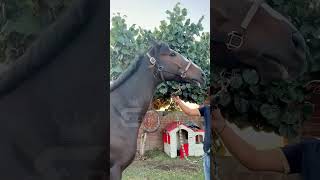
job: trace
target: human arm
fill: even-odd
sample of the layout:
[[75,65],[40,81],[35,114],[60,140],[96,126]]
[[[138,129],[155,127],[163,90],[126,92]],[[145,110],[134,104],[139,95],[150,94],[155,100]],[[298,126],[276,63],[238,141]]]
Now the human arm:
[[200,112],[198,108],[197,106],[197,108],[193,108],[189,107],[186,103],[179,98],[179,96],[175,96],[171,98],[173,98],[173,99],[185,114],[192,116],[200,116]]
[[212,112],[212,121],[213,119],[212,128],[217,132],[218,132],[224,144],[231,154],[242,164],[246,167],[251,170],[258,171],[266,171],[285,172],[289,171],[288,163],[286,158],[283,153],[280,149],[262,150],[258,150],[253,146],[249,144],[245,141],[232,130],[226,123],[225,119],[223,118],[219,109],[214,109]]

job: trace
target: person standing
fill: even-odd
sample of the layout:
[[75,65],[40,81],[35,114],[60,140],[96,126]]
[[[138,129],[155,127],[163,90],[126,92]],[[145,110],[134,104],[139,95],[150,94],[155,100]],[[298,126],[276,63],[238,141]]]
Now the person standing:
[[210,98],[208,97],[202,105],[199,105],[195,108],[188,105],[182,100],[178,96],[174,96],[173,99],[176,103],[181,109],[184,113],[190,116],[202,116],[204,119],[204,125],[205,133],[203,151],[204,149],[204,154],[203,163],[205,180],[210,180],[210,158],[211,138],[211,124],[210,105]]

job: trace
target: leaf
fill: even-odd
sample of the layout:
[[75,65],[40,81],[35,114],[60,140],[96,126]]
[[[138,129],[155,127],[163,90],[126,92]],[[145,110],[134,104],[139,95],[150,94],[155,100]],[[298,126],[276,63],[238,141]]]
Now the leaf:
[[259,112],[259,109],[261,105],[261,102],[260,102],[256,100],[251,100],[250,103],[249,103],[254,111]]
[[288,137],[288,130],[287,126],[283,125],[280,125],[279,129],[278,132],[279,130],[279,135],[286,137]]
[[181,90],[185,90],[187,87],[188,86],[184,84],[180,86]]
[[255,70],[251,69],[247,69],[242,72],[242,76],[245,82],[249,84],[250,85],[254,85],[258,83],[259,79],[258,73]]
[[184,8],[182,10],[182,15],[185,16],[187,15],[187,10],[188,9]]
[[263,117],[269,120],[271,119],[274,120],[272,119],[277,119],[279,117],[280,113],[280,108],[276,105],[263,104],[260,108],[260,112]]
[[197,100],[198,98],[198,96],[193,94],[191,95],[192,99]]
[[300,30],[303,34],[307,34],[312,32],[313,31],[313,27],[311,25],[307,24],[303,24],[300,28]]
[[279,134],[282,136],[289,138],[294,138],[299,134],[294,130],[293,126],[289,125],[281,124],[279,128]]
[[179,44],[181,44],[185,41],[181,38],[179,38],[178,41]]
[[247,100],[240,97],[237,97],[237,95],[234,99],[234,104],[237,110],[242,113],[246,113],[248,111],[249,105],[248,101]]
[[292,102],[292,101],[288,95],[288,94],[285,93],[283,94],[282,95],[280,98],[281,101],[288,104]]
[[314,38],[319,39],[320,39],[320,29],[315,29],[313,32],[313,34]]
[[294,88],[289,88],[287,93],[288,97],[291,101],[294,101],[298,99],[297,93],[296,93]]
[[237,89],[241,87],[243,83],[243,81],[241,77],[240,76],[236,76],[232,78],[230,84],[230,86],[234,88],[235,89]]
[[251,93],[252,91],[252,94],[257,95],[259,95],[260,91],[260,87],[258,86],[250,86],[249,89]]
[[231,103],[232,99],[229,93],[224,93],[220,94],[219,98],[216,102],[216,103],[221,105],[225,107]]
[[276,127],[279,127],[281,123],[282,122],[278,119],[268,119],[267,121],[272,125]]
[[118,73],[124,72],[123,71],[123,70],[119,65],[117,66],[112,68],[112,71]]
[[304,119],[307,120],[311,118],[313,113],[315,110],[315,105],[309,102],[308,102],[304,103],[304,104],[302,108],[302,111]]
[[185,26],[188,26],[190,23],[190,19],[187,19],[185,23]]
[[285,122],[287,124],[293,125],[299,122],[300,116],[300,114],[296,112],[286,112],[283,118],[282,117],[284,123]]
[[166,94],[168,92],[168,88],[166,86],[161,88],[160,87],[159,92],[161,92],[162,94]]
[[40,18],[27,14],[24,15],[14,20],[8,20],[6,27],[3,30],[3,32],[11,33],[12,32],[17,32],[22,34],[29,35],[36,34],[40,32],[41,28]]

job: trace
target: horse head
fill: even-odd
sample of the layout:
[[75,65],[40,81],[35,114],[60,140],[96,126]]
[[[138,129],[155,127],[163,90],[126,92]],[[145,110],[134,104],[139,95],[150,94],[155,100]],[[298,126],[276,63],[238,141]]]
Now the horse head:
[[170,48],[168,44],[164,43],[153,42],[153,46],[148,50],[147,56],[151,64],[150,68],[153,68],[155,77],[157,77],[162,81],[177,81],[177,82],[197,84],[199,86],[205,84],[205,75],[201,68],[185,57],[179,53]]
[[294,79],[303,73],[307,65],[306,56],[307,50],[305,40],[295,27],[284,17],[273,9],[267,4],[260,0],[253,1],[251,0],[215,0],[213,11],[213,34],[214,40],[213,51],[214,49],[213,58],[215,63],[227,67],[243,65],[255,68],[259,73],[263,81]]

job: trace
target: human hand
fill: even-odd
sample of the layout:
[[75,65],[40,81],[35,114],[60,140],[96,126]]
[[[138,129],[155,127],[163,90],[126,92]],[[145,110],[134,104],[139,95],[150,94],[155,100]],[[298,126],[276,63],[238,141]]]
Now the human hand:
[[175,102],[176,103],[178,104],[181,100],[179,96],[172,96],[172,98]]
[[212,125],[214,130],[218,132],[224,131],[223,130],[226,125],[226,122],[224,118],[221,113],[220,109],[217,107],[213,109],[212,114],[212,123],[213,121]]

